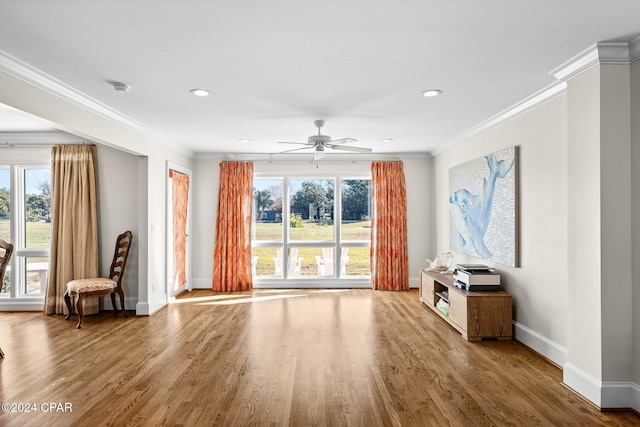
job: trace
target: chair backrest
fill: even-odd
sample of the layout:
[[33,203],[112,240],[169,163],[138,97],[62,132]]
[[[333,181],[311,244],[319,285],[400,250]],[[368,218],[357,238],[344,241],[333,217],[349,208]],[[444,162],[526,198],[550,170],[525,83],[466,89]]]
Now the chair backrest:
[[4,279],[5,273],[9,263],[13,250],[13,244],[7,242],[2,239],[0,239],[0,255],[0,288],[2,288],[2,284]]
[[110,269],[110,278],[116,282],[118,287],[120,287],[126,264],[129,252],[132,242],[132,234],[130,231],[126,231],[118,236],[115,248],[114,255]]

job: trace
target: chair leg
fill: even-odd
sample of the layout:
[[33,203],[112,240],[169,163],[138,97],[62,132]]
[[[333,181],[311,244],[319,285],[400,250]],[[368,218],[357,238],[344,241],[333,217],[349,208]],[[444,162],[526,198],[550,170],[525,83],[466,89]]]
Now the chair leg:
[[114,316],[117,316],[118,311],[119,311],[116,305],[115,291],[110,294],[111,302],[112,300],[112,305],[114,312]]
[[77,327],[79,330],[82,326],[84,317],[83,308],[84,295],[85,294],[81,293],[78,295],[78,299],[76,304],[76,308],[78,313],[79,321]]
[[73,313],[73,307],[70,296],[69,291],[66,291],[64,295],[64,299],[67,309],[68,312],[66,316],[65,315],[65,320],[69,320],[70,317]]
[[[119,295],[120,302],[120,306],[123,312],[125,317],[128,318],[128,315],[126,310],[124,306],[124,293],[122,289],[118,287],[117,291]],[[112,295],[115,300],[115,296],[113,293]]]

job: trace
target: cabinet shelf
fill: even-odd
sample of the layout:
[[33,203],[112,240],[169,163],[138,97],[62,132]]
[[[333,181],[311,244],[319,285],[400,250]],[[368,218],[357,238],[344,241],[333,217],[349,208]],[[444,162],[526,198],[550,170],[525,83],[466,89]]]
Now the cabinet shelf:
[[448,292],[435,291],[435,295],[439,297],[448,303],[449,301],[449,299]]
[[[452,275],[448,274],[433,273],[428,271],[420,270],[420,301],[432,310],[445,321],[461,333],[466,340],[473,341],[479,341],[483,339],[491,339],[508,340],[512,339],[512,297],[507,293],[502,291],[480,292],[472,292],[455,287]],[[443,313],[435,306],[441,298],[449,304],[449,316]]]

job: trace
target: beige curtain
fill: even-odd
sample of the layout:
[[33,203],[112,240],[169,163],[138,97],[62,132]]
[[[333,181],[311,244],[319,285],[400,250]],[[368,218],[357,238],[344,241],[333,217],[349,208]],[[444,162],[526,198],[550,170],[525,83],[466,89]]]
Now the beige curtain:
[[189,176],[170,169],[169,176],[172,180],[173,239],[174,244],[173,251],[173,258],[174,286],[178,287],[186,284],[186,244],[187,230],[186,230],[188,202]]
[[65,304],[63,298],[67,281],[98,276],[98,235],[95,152],[95,147],[84,144],[54,146],[52,150],[52,230],[49,279],[45,299],[45,314],[64,314]]
[[253,172],[253,163],[247,162],[222,162],[220,166],[220,184],[217,215],[214,255],[214,267],[212,288],[216,291],[234,291],[252,289],[251,250],[251,235]]
[[402,162],[372,162],[372,190],[373,206],[371,260],[371,278],[373,288],[377,290],[409,290],[406,206],[406,194],[405,179]]

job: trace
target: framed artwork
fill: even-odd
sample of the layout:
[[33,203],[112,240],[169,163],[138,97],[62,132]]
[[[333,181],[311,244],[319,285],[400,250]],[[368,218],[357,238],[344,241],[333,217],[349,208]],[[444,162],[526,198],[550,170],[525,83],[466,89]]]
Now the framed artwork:
[[508,148],[451,168],[449,172],[449,200],[450,214],[449,233],[451,250],[478,257],[508,266],[518,266],[518,180],[518,146],[513,146]]

